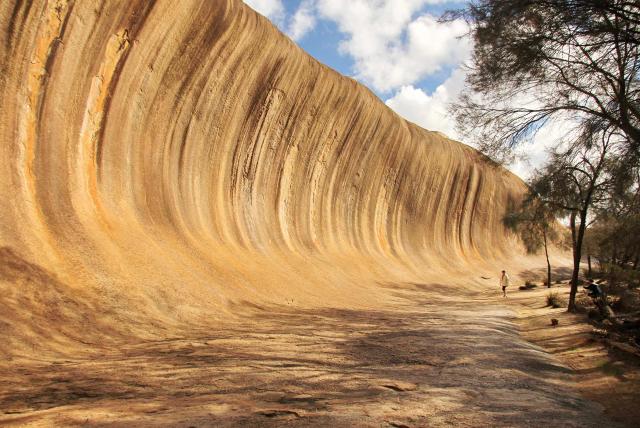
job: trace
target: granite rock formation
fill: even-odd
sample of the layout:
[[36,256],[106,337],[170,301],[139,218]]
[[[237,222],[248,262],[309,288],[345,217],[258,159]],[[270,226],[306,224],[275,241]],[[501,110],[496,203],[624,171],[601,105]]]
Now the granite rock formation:
[[379,302],[385,283],[458,275],[517,250],[515,239],[502,224],[503,213],[523,193],[523,183],[508,171],[488,163],[476,150],[401,119],[365,87],[315,61],[265,19],[238,0],[136,0],[15,0],[0,2],[0,230],[0,318],[7,339],[0,351],[11,353],[47,342],[48,348],[62,350],[68,342],[93,337],[155,336],[190,325],[204,325],[269,305],[334,306],[367,305]]

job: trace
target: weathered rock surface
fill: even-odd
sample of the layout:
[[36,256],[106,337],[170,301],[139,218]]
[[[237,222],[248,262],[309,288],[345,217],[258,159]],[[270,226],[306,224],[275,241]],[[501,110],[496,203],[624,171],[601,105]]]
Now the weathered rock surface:
[[0,194],[0,322],[8,338],[0,352],[11,353],[43,345],[63,351],[69,338],[80,340],[99,334],[111,337],[163,335],[174,326],[198,325],[238,314],[244,308],[268,304],[345,307],[372,304],[380,294],[380,284],[462,271],[513,250],[513,240],[501,222],[505,211],[522,193],[523,183],[504,169],[489,164],[475,150],[400,119],[367,89],[315,61],[241,1],[159,0],[15,0],[0,2]]

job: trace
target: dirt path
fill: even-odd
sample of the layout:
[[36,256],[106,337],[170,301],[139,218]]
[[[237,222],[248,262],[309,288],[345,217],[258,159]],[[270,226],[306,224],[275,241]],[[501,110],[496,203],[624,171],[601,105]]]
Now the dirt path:
[[0,424],[23,426],[163,426],[194,427],[243,425],[248,426],[450,426],[570,426],[581,427],[612,426],[602,415],[601,408],[579,397],[567,387],[571,371],[539,348],[524,341],[513,321],[514,311],[491,297],[446,301],[431,297],[417,286],[407,286],[394,292],[397,300],[392,311],[321,310],[307,311],[278,309],[254,313],[253,321],[216,331],[194,332],[192,337],[142,343],[113,350],[91,360],[43,362],[0,367]]
[[[623,426],[637,427],[640,420],[640,363],[638,358],[627,353],[607,346],[598,336],[593,334],[595,328],[586,322],[585,315],[567,313],[565,308],[553,309],[545,306],[545,296],[550,292],[545,288],[530,291],[511,293],[512,302],[518,303],[519,323],[524,338],[540,346],[574,371],[573,384],[582,395],[604,406],[606,415]],[[554,285],[553,292],[558,292],[568,300],[569,286],[565,285]],[[559,322],[558,328],[550,328],[550,318],[556,318]]]

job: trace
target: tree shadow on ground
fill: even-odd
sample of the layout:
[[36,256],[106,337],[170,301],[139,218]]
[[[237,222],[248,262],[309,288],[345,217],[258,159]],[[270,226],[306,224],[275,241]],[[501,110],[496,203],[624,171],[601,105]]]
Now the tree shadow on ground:
[[[547,270],[546,267],[535,269],[529,269],[519,272],[519,276],[526,281],[546,281]],[[571,279],[572,273],[572,268],[568,267],[552,267],[552,282],[561,281],[566,281]]]
[[30,364],[3,375],[4,392],[0,392],[0,420],[19,424],[55,411],[62,424],[100,426],[142,425],[203,426],[248,425],[345,426],[441,426],[451,424],[506,426],[527,425],[529,421],[553,425],[597,426],[601,421],[587,403],[557,385],[571,373],[538,349],[522,341],[513,325],[498,307],[449,301],[425,294],[415,283],[396,286],[399,302],[391,310],[295,309],[288,307],[253,308],[247,305],[248,320],[213,331],[200,328],[187,338],[144,342],[123,347],[98,359],[70,361],[60,364]]

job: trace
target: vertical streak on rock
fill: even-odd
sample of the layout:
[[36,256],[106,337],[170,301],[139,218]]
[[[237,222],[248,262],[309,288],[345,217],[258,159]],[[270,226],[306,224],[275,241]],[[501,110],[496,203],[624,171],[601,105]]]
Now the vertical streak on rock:
[[473,250],[473,224],[472,226],[473,212],[476,207],[476,200],[479,189],[479,174],[474,164],[471,168],[470,176],[468,179],[463,199],[463,204],[459,226],[458,235],[460,246],[463,252],[469,251]]
[[11,54],[12,36],[17,32],[21,31],[28,16],[33,3],[32,1],[16,0],[13,5],[9,22],[7,29],[7,35],[3,34],[6,38],[4,42],[7,54]]
[[127,29],[123,29],[111,36],[107,44],[103,60],[100,66],[99,72],[92,81],[80,132],[80,139],[78,149],[77,165],[75,169],[78,191],[73,193],[81,198],[88,195],[94,207],[83,206],[78,197],[75,201],[77,210],[85,212],[87,208],[92,209],[104,220],[103,212],[97,190],[97,165],[96,158],[106,113],[105,109],[110,95],[109,91],[114,77],[130,47],[129,35]]
[[[0,219],[2,244],[33,252],[47,267],[64,271],[74,283],[122,291],[164,315],[181,304],[219,313],[227,302],[261,298],[276,302],[290,294],[309,302],[332,303],[334,294],[317,295],[308,291],[343,287],[345,300],[355,279],[365,287],[387,279],[385,271],[402,280],[425,280],[430,274],[504,255],[511,237],[500,221],[506,209],[525,190],[521,182],[501,169],[491,167],[471,149],[402,120],[368,90],[316,62],[240,0],[103,0],[96,2],[89,0],[0,1],[0,34],[2,70],[0,88],[10,95],[0,117],[1,154],[0,185],[3,191],[17,189],[0,207],[11,213]],[[105,293],[107,306],[117,301]]]
[[37,199],[36,176],[34,169],[34,163],[37,149],[41,107],[46,90],[48,67],[52,62],[66,24],[71,8],[71,3],[67,0],[51,0],[46,3],[36,35],[35,44],[30,56],[26,79],[18,121],[18,133],[17,172],[27,217],[40,239],[45,242],[49,241],[44,215]]

